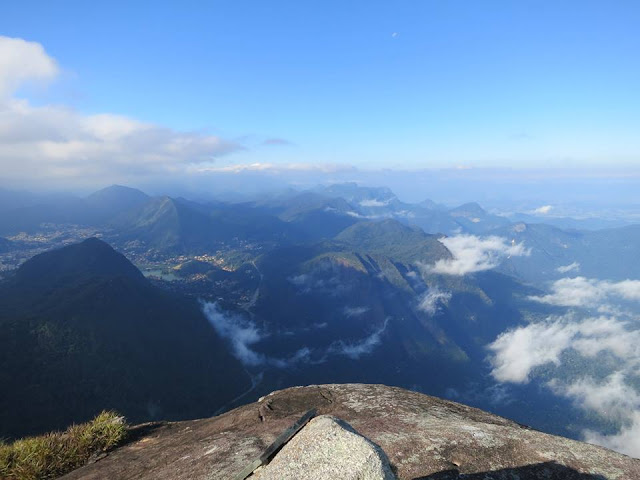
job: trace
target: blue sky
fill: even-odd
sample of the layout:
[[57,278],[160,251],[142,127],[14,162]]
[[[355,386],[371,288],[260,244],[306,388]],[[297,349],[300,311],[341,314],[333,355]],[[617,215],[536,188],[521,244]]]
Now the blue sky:
[[[32,107],[55,104],[88,115],[111,113],[178,131],[212,135],[240,146],[231,153],[216,157],[214,165],[261,164],[335,164],[369,168],[407,169],[466,165],[524,167],[635,166],[640,163],[640,3],[635,1],[368,1],[326,1],[108,2],[6,2],[0,17],[0,35],[39,43],[60,68],[55,78],[35,87],[27,82],[12,94],[16,98],[28,98]],[[268,139],[282,139],[292,144],[263,145]]]

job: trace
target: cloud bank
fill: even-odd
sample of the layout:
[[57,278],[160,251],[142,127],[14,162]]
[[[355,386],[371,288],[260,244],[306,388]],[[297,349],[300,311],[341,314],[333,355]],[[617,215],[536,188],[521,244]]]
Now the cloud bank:
[[581,276],[573,278],[563,278],[552,283],[551,293],[541,296],[530,296],[529,299],[542,303],[560,306],[573,307],[602,307],[604,302],[619,300],[640,301],[640,280],[626,280],[618,282],[613,282],[586,278]]
[[552,381],[550,385],[555,392],[570,398],[579,406],[583,408],[601,412],[606,412],[608,417],[622,419],[626,418],[629,411],[640,410],[640,395],[626,381],[625,374],[619,371],[610,375],[601,381],[597,381],[592,378],[584,377],[567,384],[556,381]]
[[499,266],[504,259],[514,256],[526,256],[530,255],[530,250],[525,248],[522,243],[509,242],[504,238],[496,236],[481,237],[463,234],[451,237],[444,237],[439,240],[451,253],[454,258],[438,260],[433,266],[426,268],[431,272],[436,273],[461,276],[466,274],[489,270]]
[[640,369],[640,319],[632,316],[624,320],[614,316],[589,317],[578,319],[575,312],[504,332],[489,346],[492,375],[498,382],[527,383],[536,367],[552,364],[559,368],[563,368],[563,353],[571,351],[579,355],[586,366],[598,361],[598,373],[589,373],[590,369],[576,369],[576,359],[567,369],[557,370],[558,376],[547,383],[555,394],[571,399],[576,407],[589,411],[620,425],[619,433],[612,435],[604,435],[589,430],[583,431],[583,438],[587,441],[608,447],[629,455],[640,457],[640,396],[637,388]]
[[349,173],[358,171],[354,167],[327,163],[281,163],[256,162],[247,164],[236,164],[220,166],[199,166],[192,168],[199,173],[226,174],[259,173],[266,173],[276,175],[284,174],[288,172],[293,173],[306,173],[312,176],[324,173],[328,174],[337,173]]
[[603,446],[631,456],[640,457],[640,394],[627,382],[630,376],[622,372],[616,372],[599,382],[589,378],[583,378],[569,384],[564,385],[558,382],[552,382],[551,386],[555,393],[571,398],[576,405],[584,409],[593,411],[607,418],[622,422],[622,426],[618,434],[606,435],[590,430],[583,431],[583,436],[585,441]]
[[576,321],[574,313],[558,317],[551,317],[544,322],[534,323],[502,333],[488,348],[493,354],[490,360],[492,367],[492,376],[500,382],[527,383],[530,379],[530,373],[536,367],[550,363],[560,365],[560,354],[571,347],[583,356],[591,358],[603,352],[608,352],[628,365],[640,366],[640,330],[629,330],[628,323],[613,317],[591,317]]
[[151,175],[167,176],[179,173],[187,173],[196,166],[209,163],[221,156],[242,149],[241,145],[216,136],[198,132],[181,132],[157,125],[142,122],[121,115],[109,114],[86,115],[69,108],[57,105],[33,106],[27,100],[16,98],[15,93],[21,86],[36,81],[44,82],[54,80],[60,72],[55,61],[48,55],[40,44],[19,39],[0,36],[0,163],[4,178],[19,181],[33,179],[34,171],[43,179],[95,179],[101,182],[123,180]]

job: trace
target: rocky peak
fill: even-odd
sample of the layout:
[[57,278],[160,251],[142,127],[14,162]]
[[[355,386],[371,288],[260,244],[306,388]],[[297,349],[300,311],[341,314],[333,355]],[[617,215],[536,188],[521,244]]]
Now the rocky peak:
[[[384,452],[394,473],[399,480],[492,479],[521,479],[627,480],[640,478],[640,461],[597,446],[542,433],[508,420],[468,406],[393,387],[378,385],[347,384],[298,387],[274,392],[256,402],[209,419],[142,426],[133,431],[133,440],[97,463],[81,468],[63,478],[74,479],[132,478],[162,480],[201,479],[233,479],[256,458],[285,430],[313,407],[322,415],[330,415],[348,423],[357,434],[335,419],[335,425],[315,421],[319,429],[308,432],[296,440],[297,435],[272,460],[273,468],[281,468],[284,463],[322,451],[321,445],[304,451],[300,446],[331,431],[344,438],[356,435],[367,437],[357,442],[374,450],[376,445]],[[348,460],[338,455],[335,462]]]

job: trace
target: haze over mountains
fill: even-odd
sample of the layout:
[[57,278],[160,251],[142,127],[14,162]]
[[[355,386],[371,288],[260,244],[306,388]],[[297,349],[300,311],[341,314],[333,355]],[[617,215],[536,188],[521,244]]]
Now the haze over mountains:
[[[288,190],[237,203],[214,201],[203,203],[180,198],[152,197],[134,189],[114,185],[84,198],[46,199],[19,193],[0,212],[2,269],[0,330],[5,348],[0,356],[6,389],[1,396],[3,435],[13,436],[48,430],[86,419],[102,408],[115,408],[136,421],[158,418],[194,418],[249,401],[276,388],[306,383],[365,382],[397,385],[479,406],[547,431],[592,440],[637,455],[637,450],[620,440],[636,431],[637,349],[632,342],[637,334],[639,246],[637,226],[598,230],[566,230],[540,223],[526,223],[486,212],[477,202],[449,208],[429,200],[416,204],[401,202],[389,189],[339,183],[306,191]],[[599,329],[589,330],[590,321],[599,316]],[[23,378],[6,372],[25,371]]]

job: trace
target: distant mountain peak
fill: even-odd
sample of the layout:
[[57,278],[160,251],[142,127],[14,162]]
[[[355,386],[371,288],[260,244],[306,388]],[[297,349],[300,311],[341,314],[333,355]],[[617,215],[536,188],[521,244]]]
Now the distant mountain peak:
[[482,216],[483,215],[487,215],[487,212],[476,202],[469,202],[452,209],[451,211],[454,215],[455,213],[462,214],[469,214]]
[[355,183],[351,182],[349,183],[334,184],[326,187],[322,190],[322,193],[332,196],[341,196],[350,201],[371,201],[375,200],[382,203],[383,202],[389,203],[391,201],[397,200],[397,198],[393,191],[387,187],[374,187],[360,186]]
[[106,220],[112,219],[145,203],[149,200],[149,196],[143,192],[137,189],[120,185],[111,185],[88,196],[85,200],[86,205],[91,208],[93,216],[99,218]]
[[419,206],[430,210],[441,210],[445,208],[441,205],[430,199],[426,199],[421,202],[418,203]]
[[88,196],[86,200],[96,199],[104,197],[122,196],[125,195],[130,198],[134,197],[142,200],[146,200],[150,197],[145,193],[140,190],[131,187],[115,184],[97,191]]
[[363,221],[346,228],[334,239],[355,249],[378,253],[402,262],[409,263],[419,260],[423,262],[434,262],[442,258],[447,258],[450,252],[438,241],[436,236],[428,234],[418,227],[406,225],[394,219],[386,219],[378,221]]

